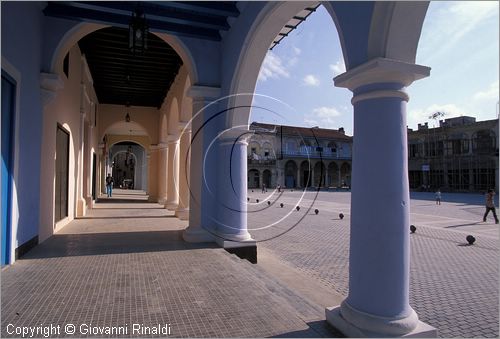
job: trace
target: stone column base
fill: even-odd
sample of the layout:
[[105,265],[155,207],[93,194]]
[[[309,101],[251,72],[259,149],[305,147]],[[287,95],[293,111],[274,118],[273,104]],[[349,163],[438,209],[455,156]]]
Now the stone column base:
[[87,207],[87,209],[93,209],[93,197],[91,196],[87,196],[86,195],[85,200]]
[[177,209],[175,212],[175,216],[181,220],[188,220],[189,218],[189,210],[188,208],[186,209]]
[[167,201],[166,202],[166,198],[159,198],[158,200],[158,204],[163,205],[165,205]]
[[182,235],[184,241],[191,243],[213,242],[215,241],[214,236],[202,228],[200,227],[187,227],[189,228],[185,229]]
[[256,241],[252,239],[244,241],[233,241],[227,240],[216,236],[215,242],[229,253],[237,255],[239,258],[247,260],[253,264],[257,264],[257,248]]
[[86,201],[82,198],[78,198],[77,201],[76,217],[83,217],[86,213]]
[[[325,309],[326,321],[332,326],[341,332],[347,337],[361,338],[372,337],[386,338],[389,337],[405,337],[428,338],[437,338],[437,329],[421,321],[418,321],[416,328],[407,333],[403,334],[387,333],[389,332],[380,329],[389,325],[392,321],[388,318],[381,318],[381,322],[385,324],[379,328],[373,328],[373,330],[362,329],[347,321],[341,314],[341,306],[337,306],[335,307],[329,307]],[[395,320],[396,323],[399,320]]]
[[173,210],[175,211],[178,207],[178,203],[172,202],[166,202],[165,204],[165,208],[169,210]]

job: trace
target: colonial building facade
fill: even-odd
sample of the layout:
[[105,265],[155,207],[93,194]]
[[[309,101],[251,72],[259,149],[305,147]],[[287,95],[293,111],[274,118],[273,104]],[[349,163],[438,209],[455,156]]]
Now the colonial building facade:
[[498,131],[498,119],[476,122],[476,118],[465,116],[440,120],[439,127],[429,128],[428,123],[418,125],[418,130],[408,130],[408,143],[409,179],[411,189],[422,190],[471,191],[484,191],[490,188],[498,189],[499,164]]
[[330,188],[350,187],[351,179],[352,137],[346,135],[343,127],[337,130],[314,127],[309,128],[258,123],[254,122],[249,127],[254,133],[249,140],[248,151],[248,188],[269,187],[274,188],[278,185],[285,188]]

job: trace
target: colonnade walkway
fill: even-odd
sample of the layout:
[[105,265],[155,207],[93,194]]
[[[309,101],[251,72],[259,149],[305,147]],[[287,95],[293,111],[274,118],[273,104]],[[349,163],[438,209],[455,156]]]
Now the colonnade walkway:
[[[55,235],[32,250],[14,264],[1,272],[1,337],[20,337],[21,326],[37,332],[33,337],[45,337],[42,331],[51,331],[49,337],[137,337],[146,336],[195,337],[319,337],[340,335],[324,321],[324,308],[289,288],[286,283],[272,277],[265,266],[253,265],[211,244],[188,244],[180,238],[187,222],[179,220],[158,204],[148,203],[144,192],[115,190],[112,199],[102,198],[86,217],[73,221]],[[294,273],[281,271],[285,282]],[[267,269],[280,267],[271,261]]]

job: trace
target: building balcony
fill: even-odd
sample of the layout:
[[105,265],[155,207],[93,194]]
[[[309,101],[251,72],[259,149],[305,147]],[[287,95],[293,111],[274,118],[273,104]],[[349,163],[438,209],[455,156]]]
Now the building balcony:
[[344,154],[340,154],[337,152],[331,152],[325,151],[321,152],[317,151],[298,151],[285,151],[277,153],[278,158],[287,158],[296,157],[300,158],[329,159],[350,160],[352,157]]
[[276,160],[275,158],[259,159],[253,159],[249,157],[248,160],[248,164],[255,165],[272,166],[276,165]]

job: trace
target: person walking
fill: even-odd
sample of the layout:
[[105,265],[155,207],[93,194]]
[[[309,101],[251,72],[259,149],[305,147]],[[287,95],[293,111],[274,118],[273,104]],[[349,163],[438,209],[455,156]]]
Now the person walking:
[[265,193],[266,191],[266,185],[264,184],[262,184],[262,193]]
[[499,224],[499,220],[496,213],[494,201],[495,192],[493,189],[489,189],[487,193],[486,194],[486,209],[485,213],[483,217],[483,222],[486,222],[487,215],[488,215],[490,211],[492,211],[495,221],[496,224]]
[[112,191],[114,182],[113,178],[109,172],[106,178],[106,185],[107,197],[112,197]]
[[438,190],[435,194],[436,204],[437,205],[441,205],[441,193],[439,189]]

